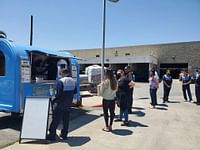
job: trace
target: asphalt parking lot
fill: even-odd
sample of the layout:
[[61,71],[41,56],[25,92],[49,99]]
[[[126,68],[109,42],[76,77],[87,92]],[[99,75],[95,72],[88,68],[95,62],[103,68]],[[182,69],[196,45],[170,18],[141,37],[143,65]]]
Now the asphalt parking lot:
[[[1,116],[6,114],[1,114],[0,121],[0,141],[5,138],[5,141],[12,137],[12,145],[4,147],[5,150],[15,150],[28,149],[32,150],[43,149],[45,150],[62,149],[101,150],[99,149],[109,150],[113,149],[118,150],[158,150],[170,150],[174,149],[179,150],[196,150],[200,149],[200,121],[199,117],[200,111],[200,107],[194,103],[184,102],[182,97],[181,84],[177,81],[175,81],[170,95],[170,103],[162,104],[162,82],[158,91],[158,105],[156,109],[150,109],[149,106],[150,101],[149,96],[148,83],[137,83],[134,92],[134,101],[133,114],[129,115],[130,125],[127,127],[122,127],[120,122],[115,122],[113,126],[113,131],[109,133],[102,131],[104,125],[104,121],[102,115],[102,110],[100,106],[101,102],[101,98],[97,96],[83,98],[83,106],[82,113],[78,115],[71,120],[69,138],[67,141],[62,141],[58,139],[56,142],[45,144],[39,141],[35,142],[25,142],[20,145],[17,141],[19,137],[20,125],[20,119],[14,120],[12,118]],[[194,91],[194,85],[191,85],[193,99],[195,102]],[[116,116],[120,110],[116,107]],[[11,126],[16,122],[16,127]],[[9,125],[1,125],[5,123]]]

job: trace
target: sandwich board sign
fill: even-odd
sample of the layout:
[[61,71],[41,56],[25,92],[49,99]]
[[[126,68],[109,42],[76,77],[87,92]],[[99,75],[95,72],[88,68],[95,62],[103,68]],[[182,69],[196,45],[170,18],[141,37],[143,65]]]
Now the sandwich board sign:
[[19,143],[21,143],[21,139],[44,139],[45,141],[46,137],[48,128],[48,118],[49,114],[50,102],[51,98],[49,97],[26,97],[24,113],[23,115],[22,128],[21,130]]

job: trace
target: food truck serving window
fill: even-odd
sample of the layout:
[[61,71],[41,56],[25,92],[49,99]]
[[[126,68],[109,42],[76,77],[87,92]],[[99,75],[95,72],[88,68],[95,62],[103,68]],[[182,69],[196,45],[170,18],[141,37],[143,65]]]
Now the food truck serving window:
[[31,52],[31,79],[32,81],[35,80],[39,82],[41,81],[48,80],[56,80],[58,77],[59,68],[60,64],[58,62],[61,60],[65,60],[67,65],[69,64],[67,59],[65,58],[60,57],[39,52]]
[[5,58],[4,54],[0,51],[0,76],[5,76]]

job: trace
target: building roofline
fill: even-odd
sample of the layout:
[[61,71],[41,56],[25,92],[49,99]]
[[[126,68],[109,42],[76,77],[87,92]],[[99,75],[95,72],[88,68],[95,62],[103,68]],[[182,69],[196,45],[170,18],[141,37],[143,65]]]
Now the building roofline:
[[[142,47],[157,46],[164,46],[175,45],[186,44],[190,44],[199,43],[200,45],[200,41],[188,41],[186,42],[179,42],[165,43],[152,44],[148,44],[136,45],[120,46],[112,47],[105,47],[108,49],[122,48],[137,47]],[[65,50],[66,51],[72,51],[87,50],[98,50],[102,48],[82,48],[84,49],[79,49]]]

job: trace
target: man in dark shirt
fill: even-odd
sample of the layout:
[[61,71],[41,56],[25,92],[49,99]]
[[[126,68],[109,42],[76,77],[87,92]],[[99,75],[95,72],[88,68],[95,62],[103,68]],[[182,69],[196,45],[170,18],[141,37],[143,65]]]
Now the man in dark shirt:
[[[135,82],[135,75],[134,75],[132,71],[131,73],[131,67],[130,66],[126,66],[124,69],[125,75],[129,80]],[[129,103],[128,101],[129,105],[128,112],[130,115],[132,112],[133,98],[133,94],[134,88],[132,87],[133,88],[129,88],[129,95],[130,93],[129,99]]]
[[172,84],[172,78],[170,74],[170,70],[168,70],[170,69],[166,70],[166,74],[164,75],[162,79],[163,81],[163,89],[164,87],[163,91],[164,89],[163,103],[168,102],[170,101],[168,99]]
[[126,77],[125,76],[125,75],[123,70],[118,70],[117,73],[120,77],[118,80],[118,84],[117,97],[119,100],[120,114],[118,119],[114,121],[122,121],[123,115],[124,117],[124,124],[123,122],[122,126],[127,126],[129,125],[128,118],[128,109],[130,106],[129,102],[130,100],[130,88],[134,87],[134,82],[129,79]]
[[55,140],[56,134],[56,130],[61,120],[63,121],[63,130],[62,128],[60,137],[65,140],[66,139],[67,139],[68,130],[69,122],[70,109],[72,104],[74,94],[77,92],[76,85],[76,84],[73,78],[71,77],[70,76],[69,72],[67,69],[63,69],[62,68],[61,73],[62,78],[60,79],[59,80],[57,84],[57,92],[55,97],[56,97],[53,102],[53,119],[51,123],[49,131],[50,133],[47,138],[49,140]]
[[197,103],[197,105],[200,105],[200,68],[199,68],[196,74],[195,87],[195,92]]
[[[190,103],[192,101],[192,97],[190,88],[191,78],[189,74],[184,70],[183,69],[183,74],[181,75],[181,79],[180,79],[182,82],[182,87],[183,95],[186,102],[187,100],[187,95],[188,94],[189,99]],[[187,92],[187,93],[186,95],[186,90]]]

